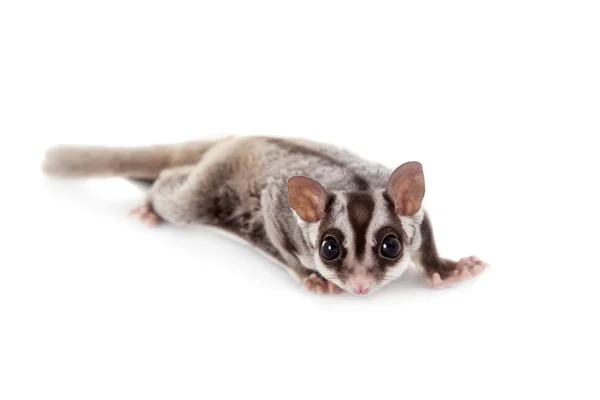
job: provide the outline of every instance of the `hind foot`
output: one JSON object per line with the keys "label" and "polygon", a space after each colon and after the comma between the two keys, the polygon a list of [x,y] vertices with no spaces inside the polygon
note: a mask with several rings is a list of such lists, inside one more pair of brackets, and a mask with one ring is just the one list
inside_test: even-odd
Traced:
{"label": "hind foot", "polygon": [[151,226],[155,226],[163,221],[153,210],[151,203],[145,203],[145,204],[134,208],[134,209],[130,210],[129,215],[137,217],[141,221],[146,223]]}

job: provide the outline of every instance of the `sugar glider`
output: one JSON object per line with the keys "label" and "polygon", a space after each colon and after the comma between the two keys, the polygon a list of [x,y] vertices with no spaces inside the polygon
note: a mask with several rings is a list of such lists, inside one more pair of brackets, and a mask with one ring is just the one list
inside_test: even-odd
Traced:
{"label": "sugar glider", "polygon": [[218,139],[183,142],[170,145],[151,145],[129,148],[123,147],[59,145],[47,149],[41,169],[48,175],[62,178],[119,177],[149,181],[151,185],[145,203],[132,212],[149,223],[167,222],[175,225],[202,224],[233,234],[283,266],[300,286],[320,294],[346,291],[358,295],[370,294],[401,276],[412,262],[422,268],[432,287],[445,287],[481,273],[488,264],[474,256],[453,260],[441,258],[437,251],[430,219],[422,206],[425,190],[422,165],[415,161],[406,162],[393,170],[331,144],[296,138],[233,135]]}

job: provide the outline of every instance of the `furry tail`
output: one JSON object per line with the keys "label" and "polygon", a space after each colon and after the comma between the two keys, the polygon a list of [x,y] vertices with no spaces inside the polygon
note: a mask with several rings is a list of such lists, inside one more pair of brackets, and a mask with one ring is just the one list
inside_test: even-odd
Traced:
{"label": "furry tail", "polygon": [[124,177],[145,180],[152,180],[158,177],[162,170],[197,163],[205,152],[213,146],[218,141],[194,141],[168,145],[155,145],[143,147],[118,147],[60,145],[49,148],[46,153],[42,166],[43,172],[51,176],[72,178],[95,177]]}

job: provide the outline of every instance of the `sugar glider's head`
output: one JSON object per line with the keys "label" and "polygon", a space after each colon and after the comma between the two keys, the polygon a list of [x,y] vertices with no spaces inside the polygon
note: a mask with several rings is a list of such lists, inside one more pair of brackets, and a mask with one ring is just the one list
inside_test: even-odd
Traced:
{"label": "sugar glider's head", "polygon": [[425,190],[422,166],[417,162],[407,162],[396,169],[390,176],[386,187],[378,190],[362,191],[336,191],[328,190],[315,180],[304,176],[293,176],[288,181],[288,201],[296,216],[308,245],[313,248],[311,263],[323,277],[352,293],[362,295],[370,293],[399,277],[406,271],[410,262],[411,245],[423,218],[421,206]]}

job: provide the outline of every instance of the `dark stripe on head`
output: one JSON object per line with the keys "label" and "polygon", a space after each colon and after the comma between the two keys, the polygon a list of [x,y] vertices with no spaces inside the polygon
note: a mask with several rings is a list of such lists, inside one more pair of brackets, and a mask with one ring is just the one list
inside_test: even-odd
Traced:
{"label": "dark stripe on head", "polygon": [[383,197],[386,203],[388,212],[391,220],[391,225],[398,230],[401,237],[401,239],[404,244],[408,244],[408,236],[402,227],[402,224],[398,215],[396,211],[394,202],[387,192],[383,192]]}
{"label": "dark stripe on head", "polygon": [[314,246],[319,246],[323,236],[324,231],[330,228],[334,220],[333,211],[334,205],[336,201],[336,195],[330,192],[328,200],[325,206],[324,216],[320,222],[319,227],[319,235],[317,239],[318,243],[311,245]]}
{"label": "dark stripe on head", "polygon": [[355,176],[354,174],[353,180],[357,187],[357,190],[361,191],[365,191],[369,189],[369,184],[368,182],[365,178],[361,176],[356,174]]}
{"label": "dark stripe on head", "polygon": [[332,210],[333,204],[334,204],[336,199],[336,195],[333,193],[329,193],[328,199],[325,206],[324,213],[326,214],[330,214]]}
{"label": "dark stripe on head", "polygon": [[383,192],[383,197],[385,201],[387,208],[389,212],[395,215],[396,214],[395,207],[395,203],[392,198],[386,191]]}
{"label": "dark stripe on head", "polygon": [[367,229],[372,218],[375,206],[375,202],[370,193],[360,191],[358,192],[351,192],[347,193],[347,206],[350,225],[354,233],[354,241],[356,245],[356,254],[358,259],[361,259],[364,255],[366,247],[366,237]]}
{"label": "dark stripe on head", "polygon": [[298,253],[298,251],[295,245],[285,230],[281,230],[281,233],[283,245],[285,250],[291,255],[295,257]]}

